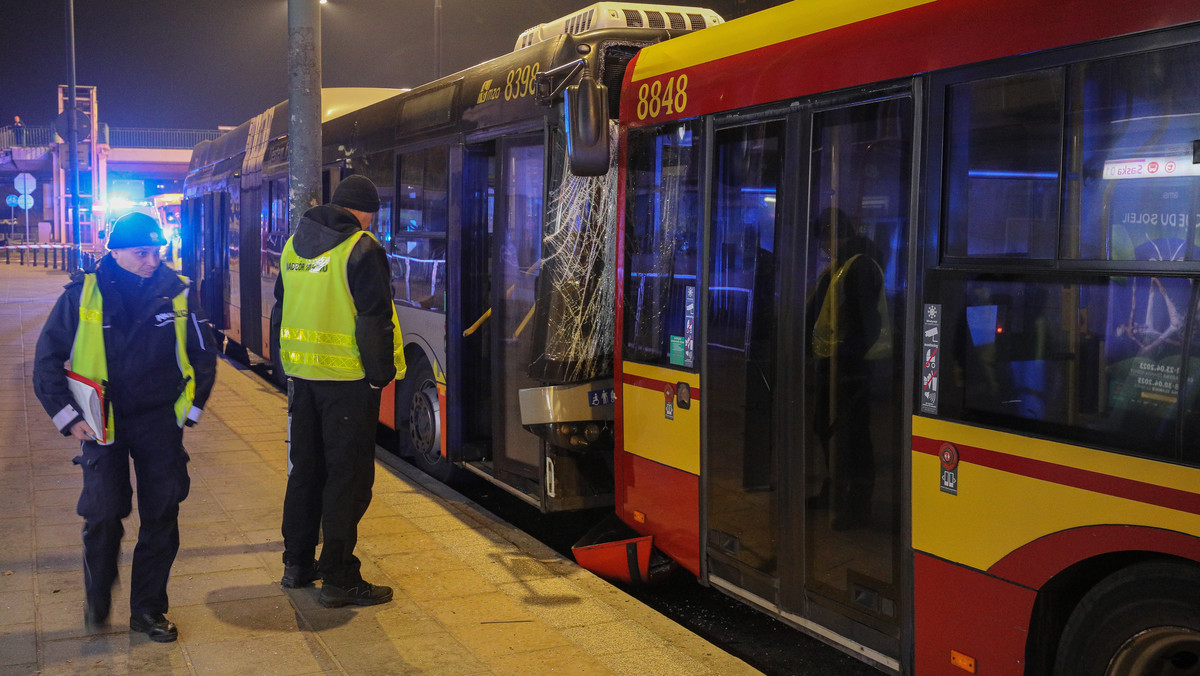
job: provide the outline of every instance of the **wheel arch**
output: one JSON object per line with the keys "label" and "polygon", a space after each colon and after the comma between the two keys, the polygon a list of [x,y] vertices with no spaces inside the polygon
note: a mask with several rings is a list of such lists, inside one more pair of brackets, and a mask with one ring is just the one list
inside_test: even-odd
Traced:
{"label": "wheel arch", "polygon": [[1128,567],[1155,560],[1176,561],[1200,571],[1200,538],[1176,531],[1140,526],[1099,525],[1070,529],[1042,537],[1009,554],[990,568],[989,573],[1035,590],[1037,594],[1031,614],[1026,652],[1026,674],[1052,674],[1059,639],[1071,614],[1087,593],[1107,577]]}
{"label": "wheel arch", "polygon": [[[394,403],[396,427],[394,431],[398,434],[407,434],[407,430],[401,428],[407,426],[408,422],[409,403],[416,383],[416,373],[423,363],[428,363],[434,371],[436,377],[437,370],[435,357],[423,342],[409,342],[404,348],[404,352],[406,364],[406,376],[396,383],[396,394]],[[398,446],[398,453],[403,457],[412,457],[411,449],[401,442]]]}

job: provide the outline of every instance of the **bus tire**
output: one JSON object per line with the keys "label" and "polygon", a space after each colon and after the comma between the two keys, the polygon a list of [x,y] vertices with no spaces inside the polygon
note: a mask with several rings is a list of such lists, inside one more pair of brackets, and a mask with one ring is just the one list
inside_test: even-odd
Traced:
{"label": "bus tire", "polygon": [[441,419],[436,380],[429,360],[422,355],[410,365],[406,376],[401,382],[401,395],[397,397],[396,413],[398,444],[401,456],[410,457],[418,468],[438,480],[448,483],[455,477],[456,469],[441,453],[442,439]]}
{"label": "bus tire", "polygon": [[1200,672],[1200,568],[1192,564],[1168,560],[1155,560],[1132,565],[1108,576],[1088,592],[1070,615],[1060,640],[1053,673],[1060,676],[1110,676],[1192,674]]}

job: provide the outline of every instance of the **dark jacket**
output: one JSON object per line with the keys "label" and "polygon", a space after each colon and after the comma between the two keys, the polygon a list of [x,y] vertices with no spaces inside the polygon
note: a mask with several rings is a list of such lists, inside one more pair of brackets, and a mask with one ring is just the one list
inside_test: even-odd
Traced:
{"label": "dark jacket", "polygon": [[[395,379],[396,372],[393,356],[392,295],[390,270],[384,249],[373,237],[361,237],[353,248],[347,262],[348,286],[357,311],[355,337],[368,384],[383,388]],[[360,230],[360,225],[352,213],[338,206],[322,205],[310,209],[305,213],[291,238],[295,252],[303,258],[315,258],[332,249]],[[274,293],[275,303],[271,315],[270,339],[272,355],[278,355],[284,293],[283,273],[276,280]]]}
{"label": "dark jacket", "polygon": [[[104,256],[96,266],[97,283],[102,297],[104,338],[108,376],[107,394],[117,420],[162,406],[173,406],[185,383],[177,362],[172,300],[186,288],[174,270],[162,264],[150,278],[142,278],[120,268],[111,256]],[[58,416],[59,429],[66,435],[81,416],[67,417],[74,402],[68,388],[64,363],[70,358],[78,324],[84,274],[80,272],[73,275],[50,313],[37,343],[33,375],[34,392],[52,419]],[[209,321],[202,316],[194,293],[188,293],[187,355],[195,374],[195,408],[202,410],[216,381],[216,348]]]}

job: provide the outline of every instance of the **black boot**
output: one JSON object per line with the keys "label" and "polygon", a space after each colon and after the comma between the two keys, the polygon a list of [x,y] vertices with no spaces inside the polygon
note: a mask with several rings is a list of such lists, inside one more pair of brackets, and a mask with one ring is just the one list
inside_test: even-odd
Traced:
{"label": "black boot", "polygon": [[130,629],[135,632],[144,633],[153,641],[163,643],[176,641],[178,634],[176,626],[162,614],[143,614],[130,616]]}
{"label": "black boot", "polygon": [[301,588],[309,586],[315,581],[320,580],[321,576],[314,561],[306,565],[302,564],[292,564],[286,565],[280,583],[283,588]]}
{"label": "black boot", "polygon": [[393,599],[393,591],[389,586],[373,585],[364,581],[352,587],[341,587],[323,583],[318,599],[322,606],[329,608],[343,607],[349,605],[367,606],[385,603]]}
{"label": "black boot", "polygon": [[99,599],[89,598],[86,603],[84,617],[86,626],[90,629],[95,629],[107,625],[110,612],[110,605],[111,599]]}

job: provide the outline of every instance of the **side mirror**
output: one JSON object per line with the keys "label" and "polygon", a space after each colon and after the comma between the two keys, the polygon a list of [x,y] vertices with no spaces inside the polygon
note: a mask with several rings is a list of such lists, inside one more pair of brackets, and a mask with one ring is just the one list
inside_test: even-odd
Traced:
{"label": "side mirror", "polygon": [[610,159],[608,113],[608,94],[606,86],[597,82],[588,70],[584,69],[578,85],[567,87],[564,99],[564,113],[567,131],[567,152],[570,171],[577,176],[599,176],[608,173]]}

